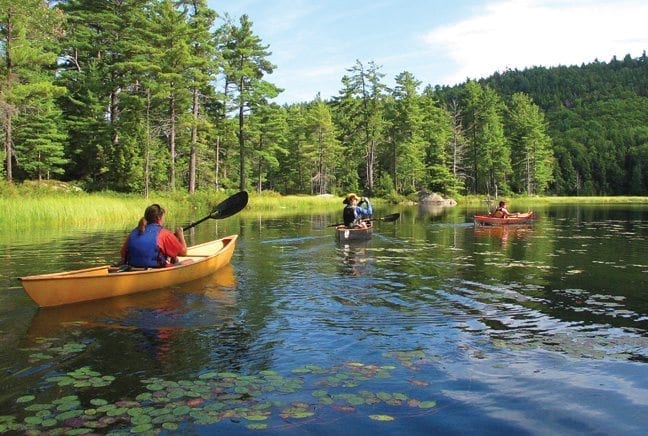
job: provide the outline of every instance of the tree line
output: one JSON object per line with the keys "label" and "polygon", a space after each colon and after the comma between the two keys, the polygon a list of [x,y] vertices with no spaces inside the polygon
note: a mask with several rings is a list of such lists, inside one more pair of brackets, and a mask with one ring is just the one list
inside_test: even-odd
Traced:
{"label": "tree line", "polygon": [[359,60],[342,74],[339,95],[327,101],[316,95],[312,101],[281,105],[271,101],[283,91],[267,79],[277,67],[269,61],[271,51],[254,32],[247,14],[237,20],[216,14],[203,0],[68,0],[49,3],[39,0],[0,0],[0,112],[2,134],[2,176],[8,181],[55,179],[79,182],[85,189],[136,192],[212,189],[272,190],[284,194],[318,194],[354,191],[383,196],[407,195],[423,190],[447,194],[507,194],[511,193],[573,195],[648,194],[648,64],[646,56],[568,67],[514,70],[450,87],[424,85],[406,70],[394,77],[394,87],[387,87],[380,65]]}

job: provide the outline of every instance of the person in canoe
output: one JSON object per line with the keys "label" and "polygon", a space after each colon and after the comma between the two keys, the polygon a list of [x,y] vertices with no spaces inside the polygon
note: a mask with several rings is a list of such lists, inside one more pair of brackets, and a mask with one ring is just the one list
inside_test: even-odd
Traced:
{"label": "person in canoe", "polygon": [[187,247],[184,237],[183,230],[180,226],[173,232],[163,227],[165,210],[158,204],[152,204],[146,208],[143,219],[141,218],[137,227],[130,232],[121,249],[122,264],[133,267],[148,268],[153,268],[169,266],[177,262],[177,257],[186,255]]}
{"label": "person in canoe", "polygon": [[[373,212],[372,207],[369,201],[366,197],[359,197],[353,193],[349,193],[343,201],[344,206],[343,213],[343,217],[344,225],[349,228],[353,228],[357,227],[366,228],[368,223],[362,220],[371,218]],[[365,207],[359,206],[365,203]]]}
{"label": "person in canoe", "polygon": [[492,214],[492,216],[496,218],[501,218],[516,217],[520,214],[516,213],[511,213],[507,210],[505,201],[500,201],[498,206]]}

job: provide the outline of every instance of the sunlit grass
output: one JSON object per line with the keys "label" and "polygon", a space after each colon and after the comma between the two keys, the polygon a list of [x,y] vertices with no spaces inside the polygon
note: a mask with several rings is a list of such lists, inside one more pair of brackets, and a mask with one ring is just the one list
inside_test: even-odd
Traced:
{"label": "sunlit grass", "polygon": [[[57,182],[57,184],[32,184],[16,185],[0,182],[0,226],[6,229],[17,229],[47,226],[82,226],[88,228],[121,228],[134,225],[143,214],[145,208],[152,203],[160,203],[167,211],[167,221],[175,221],[174,217],[201,216],[209,213],[213,207],[236,192],[201,191],[193,195],[182,192],[153,194],[147,199],[140,195],[109,192],[91,193],[80,192],[73,187]],[[278,194],[265,192],[260,194],[250,192],[248,206],[240,213],[244,216],[256,216],[260,214],[266,217],[288,216],[298,214],[340,212],[343,206],[341,197],[327,195],[323,196],[295,195],[282,196]],[[459,207],[482,206],[489,203],[493,205],[500,200],[505,200],[512,209],[528,208],[534,205],[553,204],[611,204],[648,203],[648,197],[617,196],[591,197],[550,197],[502,196],[498,198],[474,195],[456,198]],[[371,198],[372,205],[380,207],[388,204],[383,199]]]}
{"label": "sunlit grass", "polygon": [[54,225],[86,226],[95,224],[108,225],[126,222],[134,223],[142,216],[146,205],[150,204],[150,200],[131,198],[121,198],[97,195],[81,195],[71,196],[58,195],[50,197],[24,198],[19,200],[12,198],[0,198],[0,225],[4,227],[33,227],[41,224]]}
{"label": "sunlit grass", "polygon": [[[203,191],[191,196],[187,193],[161,194],[152,195],[147,199],[137,195],[106,192],[89,194],[81,192],[49,192],[35,191],[21,192],[4,190],[0,195],[0,226],[17,229],[28,227],[55,226],[82,226],[88,228],[100,227],[107,228],[120,228],[134,225],[142,216],[145,208],[152,203],[160,203],[167,211],[167,222],[175,221],[174,217],[199,216],[208,214],[214,207],[233,193]],[[277,216],[310,213],[325,213],[329,211],[339,211],[342,207],[342,197],[318,196],[282,196],[271,194],[260,194],[250,193],[248,205],[240,214],[245,215]]]}
{"label": "sunlit grass", "polygon": [[250,196],[248,206],[242,213],[256,215],[260,213],[266,216],[277,216],[297,214],[306,214],[315,212],[322,213],[341,210],[343,206],[342,201],[343,197],[327,196],[309,196],[291,195],[285,196],[251,193]]}

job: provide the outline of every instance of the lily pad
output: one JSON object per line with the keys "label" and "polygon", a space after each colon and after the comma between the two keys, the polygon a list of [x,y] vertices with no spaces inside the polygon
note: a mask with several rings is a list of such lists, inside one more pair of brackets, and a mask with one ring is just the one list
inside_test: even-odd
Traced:
{"label": "lily pad", "polygon": [[369,415],[369,418],[376,421],[393,421],[395,418],[393,416],[387,415],[379,415],[373,414],[375,415]]}
{"label": "lily pad", "polygon": [[36,397],[33,395],[24,395],[26,396],[22,396],[16,399],[16,403],[25,403],[33,401]]}

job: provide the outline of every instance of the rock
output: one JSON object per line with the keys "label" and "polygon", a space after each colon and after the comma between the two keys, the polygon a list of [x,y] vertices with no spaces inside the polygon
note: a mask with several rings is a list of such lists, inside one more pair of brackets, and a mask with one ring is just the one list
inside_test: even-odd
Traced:
{"label": "rock", "polygon": [[454,206],[458,203],[453,199],[444,199],[440,194],[436,193],[430,193],[426,191],[419,191],[419,202],[421,203],[438,205],[443,206]]}

